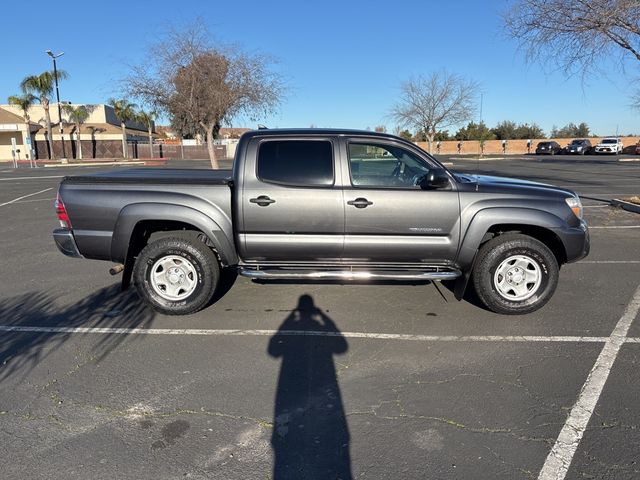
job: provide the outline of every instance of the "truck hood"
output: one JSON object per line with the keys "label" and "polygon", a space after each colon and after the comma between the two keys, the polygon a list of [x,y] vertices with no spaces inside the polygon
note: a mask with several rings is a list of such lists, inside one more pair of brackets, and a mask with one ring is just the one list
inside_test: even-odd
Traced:
{"label": "truck hood", "polygon": [[482,189],[497,189],[505,193],[521,193],[525,194],[529,193],[534,194],[554,193],[564,197],[567,196],[575,196],[576,194],[571,190],[543,183],[514,178],[484,175],[472,175],[466,174],[455,174],[462,179],[464,183],[471,184],[477,183]]}

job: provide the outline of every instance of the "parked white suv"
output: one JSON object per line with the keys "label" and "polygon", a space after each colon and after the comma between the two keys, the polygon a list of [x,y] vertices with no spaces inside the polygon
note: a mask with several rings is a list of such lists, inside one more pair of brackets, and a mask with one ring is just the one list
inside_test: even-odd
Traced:
{"label": "parked white suv", "polygon": [[622,142],[620,138],[613,137],[603,138],[600,143],[596,145],[595,150],[594,148],[595,153],[611,153],[616,154],[621,153],[624,147]]}

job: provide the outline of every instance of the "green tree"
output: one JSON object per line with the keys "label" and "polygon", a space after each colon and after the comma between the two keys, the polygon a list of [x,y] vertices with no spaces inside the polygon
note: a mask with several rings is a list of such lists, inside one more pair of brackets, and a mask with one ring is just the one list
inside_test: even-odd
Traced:
{"label": "green tree", "polygon": [[525,123],[517,126],[516,132],[516,136],[513,138],[520,139],[529,139],[546,138],[545,133],[541,127],[534,123],[531,124]]}
{"label": "green tree", "polygon": [[517,137],[517,126],[515,122],[506,120],[497,124],[491,131],[497,139],[501,140],[516,139]]}
{"label": "green tree", "polygon": [[79,160],[83,158],[82,151],[82,145],[80,135],[81,127],[86,121],[95,107],[91,105],[79,105],[75,107],[68,104],[63,106],[63,109],[67,115],[70,122],[74,124],[76,129],[76,156]]}
{"label": "green tree", "polygon": [[413,141],[413,135],[410,131],[406,129],[402,130],[398,128],[396,132],[396,135],[407,140],[412,141]]}
{"label": "green tree", "polygon": [[448,130],[441,130],[436,133],[434,139],[436,142],[439,141],[446,141],[451,139],[451,137]]}
{"label": "green tree", "polygon": [[584,122],[581,122],[577,127],[577,128],[575,132],[575,136],[580,137],[589,137],[590,135],[590,129],[588,125]]}
{"label": "green tree", "polygon": [[[25,77],[21,82],[20,86],[24,94],[31,94],[35,96],[43,107],[45,112],[45,119],[47,131],[47,140],[51,159],[55,158],[52,140],[52,131],[50,113],[50,102],[49,98],[52,94],[55,86],[56,76],[53,71],[46,71],[38,75],[33,75]],[[57,69],[57,75],[58,81],[68,78],[68,74],[63,70]]]}
{"label": "green tree", "polygon": [[590,136],[590,129],[586,123],[583,122],[578,125],[573,124],[575,123],[570,123],[563,127],[558,129],[556,126],[553,126],[551,132],[551,138],[565,138],[582,137],[586,137]]}
{"label": "green tree", "polygon": [[147,127],[148,131],[149,144],[150,154],[151,159],[154,155],[153,148],[153,131],[157,117],[157,112],[151,111],[140,110],[137,115],[137,120],[142,123]]}
{"label": "green tree", "polygon": [[127,143],[126,122],[136,120],[137,116],[136,109],[137,105],[128,101],[127,99],[116,99],[112,98],[108,100],[108,104],[113,107],[115,115],[121,121],[122,139],[122,144],[123,158],[128,158],[127,149]]}
{"label": "green tree", "polygon": [[455,137],[456,140],[476,140],[482,142],[489,140],[496,139],[495,134],[488,128],[484,122],[477,123],[473,122],[469,122],[466,126],[461,128],[456,132]]}

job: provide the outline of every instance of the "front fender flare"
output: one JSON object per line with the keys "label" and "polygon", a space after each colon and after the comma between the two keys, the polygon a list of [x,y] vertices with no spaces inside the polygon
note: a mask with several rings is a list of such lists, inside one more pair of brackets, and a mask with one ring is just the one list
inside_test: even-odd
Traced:
{"label": "front fender flare", "polygon": [[564,220],[551,213],[542,210],[517,207],[493,207],[481,210],[474,215],[462,237],[456,260],[457,265],[466,270],[472,267],[474,258],[485,235],[493,225],[507,224],[526,225],[545,228],[551,231],[562,228],[567,225]]}

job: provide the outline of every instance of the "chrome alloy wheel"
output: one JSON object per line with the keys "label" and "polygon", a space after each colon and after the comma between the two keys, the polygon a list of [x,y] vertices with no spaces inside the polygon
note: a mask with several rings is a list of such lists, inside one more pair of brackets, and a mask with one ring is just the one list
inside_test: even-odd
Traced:
{"label": "chrome alloy wheel", "polygon": [[496,270],[494,276],[494,284],[499,294],[504,298],[510,301],[523,301],[535,294],[540,286],[542,278],[540,266],[534,259],[524,255],[514,255],[502,261]]}
{"label": "chrome alloy wheel", "polygon": [[166,300],[175,301],[180,301],[190,296],[196,287],[198,282],[197,272],[192,263],[183,257],[175,255],[163,256],[155,262],[150,272],[150,282],[154,292]]}

